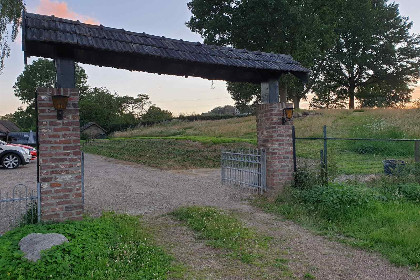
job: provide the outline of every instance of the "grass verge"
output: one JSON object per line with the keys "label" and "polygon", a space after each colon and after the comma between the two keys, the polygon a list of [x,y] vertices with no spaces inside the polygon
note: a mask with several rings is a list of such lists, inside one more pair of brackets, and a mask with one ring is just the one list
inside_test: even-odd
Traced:
{"label": "grass verge", "polygon": [[419,270],[420,260],[420,206],[419,201],[420,185],[408,185],[394,186],[387,188],[369,188],[361,186],[339,185],[330,185],[326,187],[314,187],[307,189],[299,189],[293,188],[289,189],[273,203],[263,199],[253,201],[256,205],[269,212],[281,215],[325,234],[337,237],[341,241],[359,247],[379,252],[396,265],[409,266]]}
{"label": "grass verge", "polygon": [[[69,222],[57,224],[40,224],[21,227],[7,233],[0,238],[0,279],[166,279],[171,269],[171,257],[153,243],[140,222],[138,217],[106,213],[98,219],[87,218],[82,221]],[[69,242],[42,252],[42,258],[35,263],[23,259],[23,254],[19,249],[18,244],[20,239],[30,233],[60,233],[67,237]]]}
{"label": "grass verge", "polygon": [[211,207],[203,207],[193,206],[191,207],[182,207],[173,212],[172,215],[178,219],[185,222],[192,229],[197,232],[200,238],[207,240],[207,244],[215,248],[220,248],[229,250],[235,258],[239,258],[243,263],[254,263],[261,256],[256,252],[260,249],[268,249],[268,238],[259,236],[252,230],[244,226],[237,218]]}
{"label": "grass verge", "polygon": [[245,143],[222,144],[203,143],[191,141],[168,139],[125,139],[123,140],[111,140],[113,141],[102,140],[94,141],[83,145],[83,152],[91,153],[113,158],[142,164],[163,169],[181,169],[204,168],[220,168],[220,152],[222,148],[243,147],[243,148],[252,147],[252,145]]}

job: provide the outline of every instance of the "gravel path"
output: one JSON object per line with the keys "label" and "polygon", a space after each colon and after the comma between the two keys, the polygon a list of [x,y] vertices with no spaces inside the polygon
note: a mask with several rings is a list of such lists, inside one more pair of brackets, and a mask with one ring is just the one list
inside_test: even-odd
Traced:
{"label": "gravel path", "polygon": [[[363,251],[329,240],[324,237],[315,235],[294,223],[266,213],[249,205],[246,201],[252,194],[248,191],[220,185],[220,170],[165,171],[93,155],[86,154],[85,159],[85,191],[86,211],[94,215],[98,215],[105,210],[111,210],[133,214],[146,214],[146,220],[160,219],[160,215],[168,212],[182,205],[202,205],[218,207],[236,212],[245,223],[263,234],[271,236],[278,241],[278,248],[288,252],[289,266],[297,277],[303,277],[304,273],[309,272],[319,279],[420,279],[419,273],[411,271],[406,268],[397,268],[376,254]],[[35,163],[16,170],[0,170],[0,189],[10,188],[10,181],[32,183],[35,179]],[[178,246],[187,246],[187,251],[194,252],[194,256],[209,260],[209,256],[214,256],[214,251],[206,251],[205,247],[192,243],[191,238],[181,237],[186,235],[186,231],[174,229],[172,239],[179,238]],[[215,266],[219,266],[219,261],[214,260]],[[186,239],[190,240],[192,245],[190,246]],[[178,238],[175,232],[179,232]],[[199,246],[200,250],[196,251]]]}
{"label": "gravel path", "polygon": [[212,169],[181,171],[165,171],[108,158],[87,154],[85,158],[85,192],[86,210],[93,215],[99,214],[104,210],[120,211],[131,214],[160,214],[169,212],[181,206],[188,205],[205,205],[226,208],[239,209],[244,207],[241,202],[244,198],[249,197],[249,192],[240,192],[234,188],[228,188],[220,184],[220,171]]}

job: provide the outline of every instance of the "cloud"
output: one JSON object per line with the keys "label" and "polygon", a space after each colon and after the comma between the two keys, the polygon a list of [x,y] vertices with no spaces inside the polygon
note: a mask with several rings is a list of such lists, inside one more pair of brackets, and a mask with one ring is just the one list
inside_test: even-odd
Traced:
{"label": "cloud", "polygon": [[91,17],[86,16],[79,14],[75,12],[70,9],[65,1],[44,0],[40,0],[40,3],[36,10],[37,13],[47,15],[53,15],[58,17],[70,19],[75,20],[79,20],[85,23],[90,24],[99,25],[99,21]]}

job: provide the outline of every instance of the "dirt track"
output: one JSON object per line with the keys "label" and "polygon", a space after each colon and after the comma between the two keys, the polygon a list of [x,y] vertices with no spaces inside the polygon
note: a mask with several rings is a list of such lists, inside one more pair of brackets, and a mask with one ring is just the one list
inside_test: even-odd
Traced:
{"label": "dirt track", "polygon": [[[271,236],[277,241],[278,249],[287,252],[290,267],[295,275],[300,278],[308,271],[319,279],[420,279],[420,275],[405,268],[399,268],[395,267],[378,255],[358,250],[313,234],[293,223],[265,213],[260,210],[250,206],[245,199],[250,196],[250,192],[244,192],[239,189],[220,185],[220,170],[165,171],[92,155],[86,155],[85,172],[85,199],[87,212],[96,215],[107,209],[132,214],[145,214],[146,220],[168,224],[161,215],[183,205],[202,205],[219,207],[236,213],[247,224],[263,234]],[[207,269],[215,264],[215,269],[220,269],[221,276],[209,279],[237,278],[234,274],[224,275],[224,264],[225,260],[220,258],[207,262],[203,256],[208,255],[205,248],[198,251],[193,249],[197,246],[192,234],[187,231],[172,229],[170,236],[162,233],[160,243],[168,242],[175,245],[171,246],[171,253],[199,271],[201,265]],[[35,181],[35,163],[16,170],[0,170],[0,188],[8,188],[15,184],[10,182],[24,183],[29,184]],[[182,257],[186,252],[192,255],[183,260]],[[184,234],[191,234],[191,239],[186,238]]]}

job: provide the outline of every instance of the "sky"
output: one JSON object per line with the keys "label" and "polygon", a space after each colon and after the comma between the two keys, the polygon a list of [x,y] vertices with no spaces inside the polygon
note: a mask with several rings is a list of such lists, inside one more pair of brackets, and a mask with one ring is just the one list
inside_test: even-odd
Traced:
{"label": "sky", "polygon": [[[83,22],[124,29],[135,32],[144,32],[150,34],[189,41],[203,41],[199,35],[190,31],[185,24],[189,19],[191,14],[187,7],[188,0],[122,0],[118,1],[104,0],[25,0],[28,12],[37,13],[79,20]],[[187,78],[175,76],[161,75],[139,72],[132,72],[124,70],[80,64],[88,74],[88,84],[93,87],[106,87],[112,91],[122,95],[136,96],[138,94],[148,94],[152,103],[175,114],[189,114],[206,112],[217,106],[230,105],[234,103],[226,89],[225,81],[213,81],[191,77]],[[0,116],[13,112],[22,105],[13,93],[13,86],[18,76],[24,69],[23,56],[21,49],[21,41],[20,36],[17,41],[12,44],[11,56],[5,60],[5,68],[0,77]],[[395,0],[400,6],[400,12],[403,16],[407,16],[415,23],[411,31],[420,35],[420,0]],[[414,91],[414,99],[420,98],[420,85]],[[29,63],[37,58],[30,58]],[[309,105],[303,101],[302,106]]]}

